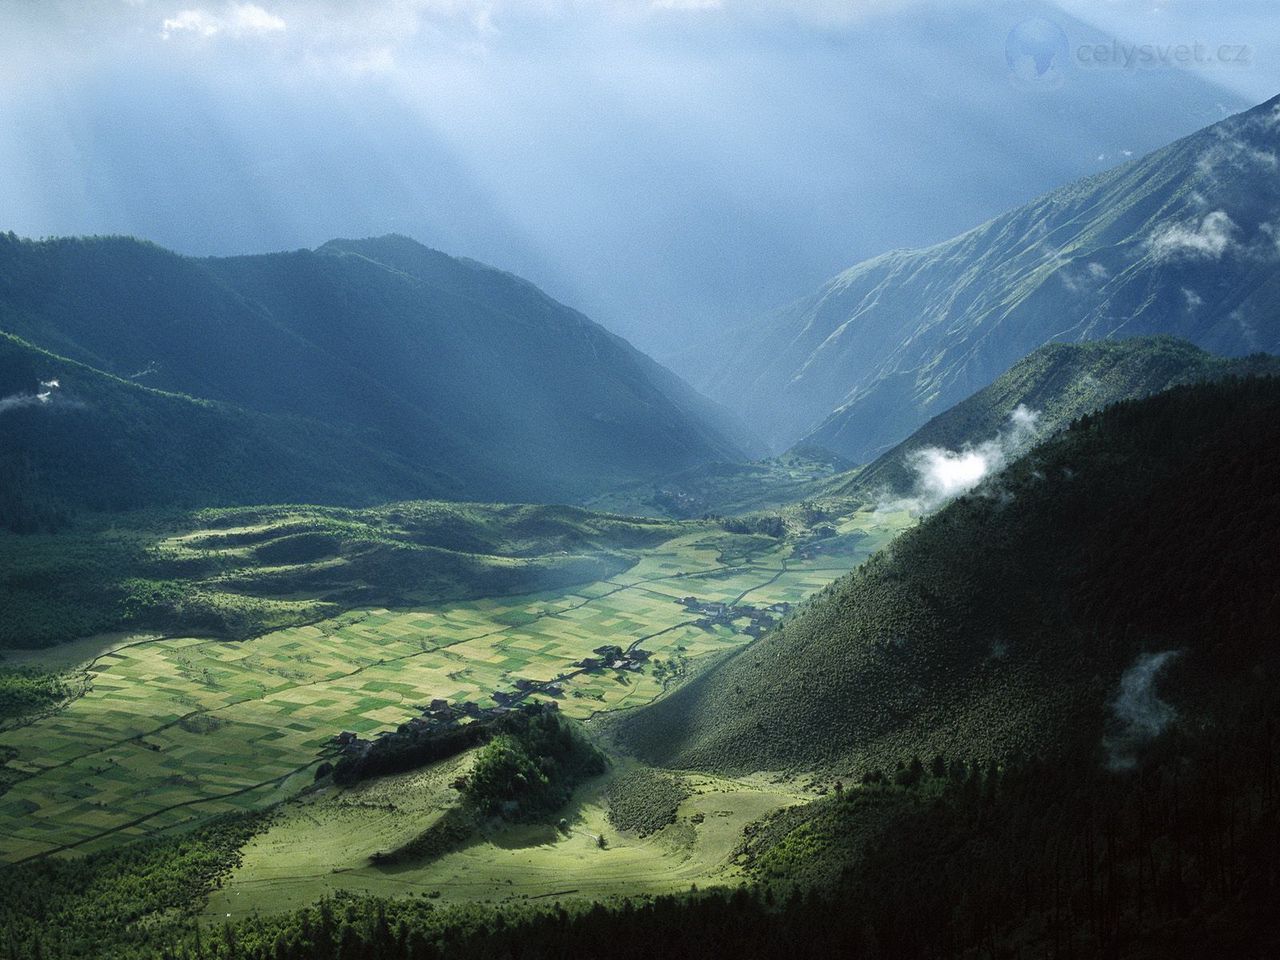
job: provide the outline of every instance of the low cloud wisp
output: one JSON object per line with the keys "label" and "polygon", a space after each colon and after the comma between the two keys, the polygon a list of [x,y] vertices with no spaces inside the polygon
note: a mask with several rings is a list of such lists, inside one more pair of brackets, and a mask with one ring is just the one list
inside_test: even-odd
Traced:
{"label": "low cloud wisp", "polygon": [[229,3],[223,11],[213,12],[202,8],[186,9],[162,21],[161,35],[167,40],[181,33],[209,38],[222,34],[239,37],[279,33],[286,29],[286,23],[282,18],[252,3]]}
{"label": "low cloud wisp", "polygon": [[1116,725],[1115,731],[1103,740],[1108,754],[1107,767],[1115,771],[1132,769],[1136,764],[1138,750],[1163,732],[1176,717],[1176,711],[1172,705],[1160,699],[1155,690],[1155,680],[1165,665],[1178,655],[1178,651],[1169,650],[1157,653],[1145,653],[1140,655],[1121,677],[1119,691],[1112,704],[1113,718]]}
{"label": "low cloud wisp", "polygon": [[0,415],[14,410],[32,406],[42,406],[48,404],[53,398],[55,392],[61,387],[57,379],[48,381],[41,381],[39,390],[34,392],[21,392],[0,398]]}
{"label": "low cloud wisp", "polygon": [[1006,427],[995,437],[976,445],[967,445],[956,451],[940,447],[927,447],[911,452],[906,461],[915,475],[911,493],[906,497],[882,502],[882,509],[906,510],[914,514],[930,513],[958,496],[968,492],[1029,448],[1039,434],[1039,413],[1021,404],[1011,413]]}
{"label": "low cloud wisp", "polygon": [[1178,258],[1219,260],[1234,243],[1238,228],[1230,216],[1224,210],[1215,210],[1204,216],[1198,223],[1166,225],[1152,235],[1148,245],[1152,256],[1159,261]]}

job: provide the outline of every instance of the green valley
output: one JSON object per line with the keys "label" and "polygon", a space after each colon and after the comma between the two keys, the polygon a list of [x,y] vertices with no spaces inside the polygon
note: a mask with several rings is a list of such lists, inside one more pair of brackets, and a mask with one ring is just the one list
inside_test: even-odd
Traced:
{"label": "green valley", "polygon": [[0,960],[1262,960],[1280,954],[1280,198],[1280,65],[1258,2],[985,3],[561,2],[53,0],[0,7],[0,618]]}
{"label": "green valley", "polygon": [[[796,602],[855,565],[899,531],[907,519],[857,511],[841,523],[855,546],[850,552],[796,559],[796,540],[729,532],[714,524],[667,525],[598,519],[606,541],[614,526],[636,562],[596,573],[590,565],[576,570],[577,584],[482,599],[442,599],[396,607],[356,605],[337,616],[315,618],[324,606],[288,608],[300,621],[307,612],[316,619],[236,643],[200,635],[108,635],[78,642],[62,655],[89,679],[84,693],[63,711],[0,736],[9,788],[0,799],[0,833],[7,858],[21,859],[59,850],[92,850],[234,810],[255,809],[286,798],[311,781],[331,739],[345,729],[367,738],[406,722],[430,699],[492,703],[494,691],[515,691],[517,680],[548,681],[571,672],[602,643],[643,648],[651,657],[640,670],[601,668],[563,679],[558,697],[567,716],[584,718],[653,700],[670,683],[750,639],[748,609]],[[218,513],[233,526],[187,532],[188,549],[203,550],[220,543],[237,552],[276,542],[297,550],[296,534],[261,525],[266,517]],[[474,528],[445,513],[450,536],[479,538],[486,524],[510,543],[517,535],[509,520],[478,513]],[[557,532],[546,516],[526,513],[525,546]],[[722,614],[691,611],[681,602],[685,596],[727,606]],[[540,570],[535,563],[525,574],[550,580],[566,576],[563,564]],[[12,651],[6,657],[15,664],[46,661],[41,653]],[[302,570],[300,576],[323,584],[325,571]],[[411,526],[412,504],[396,522]],[[647,538],[666,542],[637,551]],[[590,526],[591,516],[577,514],[578,525]],[[273,516],[284,524],[291,514],[283,509]],[[254,571],[270,581],[273,570]]]}

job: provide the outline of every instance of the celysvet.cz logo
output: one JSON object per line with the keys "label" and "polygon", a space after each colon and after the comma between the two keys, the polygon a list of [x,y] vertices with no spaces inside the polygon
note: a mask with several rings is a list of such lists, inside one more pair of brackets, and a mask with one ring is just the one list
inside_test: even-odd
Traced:
{"label": "celysvet.cz logo", "polygon": [[1183,42],[1131,42],[1115,38],[1073,43],[1060,25],[1046,18],[1036,17],[1017,23],[1006,37],[1005,54],[1011,78],[1017,85],[1050,90],[1060,86],[1073,69],[1121,69],[1125,70],[1170,68],[1239,67],[1250,65],[1254,49],[1246,43],[1197,41]]}
{"label": "celysvet.cz logo", "polygon": [[1252,48],[1246,44],[1229,43],[1215,44],[1202,42],[1167,44],[1134,44],[1113,40],[1104,43],[1081,44],[1074,48],[1074,60],[1082,66],[1109,66],[1127,69],[1157,67],[1224,65],[1248,65],[1252,59]]}

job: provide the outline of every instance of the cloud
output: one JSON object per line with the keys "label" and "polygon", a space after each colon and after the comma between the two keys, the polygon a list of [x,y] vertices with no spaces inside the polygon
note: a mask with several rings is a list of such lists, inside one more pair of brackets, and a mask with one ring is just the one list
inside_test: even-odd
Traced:
{"label": "cloud", "polygon": [[200,8],[183,10],[172,17],[164,19],[161,30],[161,35],[167,39],[179,34],[186,34],[209,38],[221,34],[238,37],[265,35],[286,31],[286,20],[253,3],[233,3],[228,4],[219,14]]}
{"label": "cloud", "polygon": [[1180,259],[1220,259],[1233,244],[1238,228],[1229,215],[1223,210],[1215,210],[1204,216],[1198,223],[1182,224],[1169,224],[1154,231],[1147,243],[1151,255],[1157,260]]}
{"label": "cloud", "polygon": [[1110,272],[1104,264],[1094,261],[1086,264],[1078,270],[1069,265],[1062,267],[1059,272],[1059,277],[1065,288],[1071,293],[1084,293],[1091,292],[1110,278]]}
{"label": "cloud", "polygon": [[1020,404],[1010,415],[1007,425],[996,437],[976,445],[967,445],[956,451],[935,446],[918,449],[907,456],[907,464],[915,475],[911,493],[905,498],[883,498],[880,509],[896,511],[905,510],[917,515],[932,512],[956,497],[968,492],[1026,450],[1039,435],[1039,413]]}
{"label": "cloud", "polygon": [[18,409],[35,406],[42,406],[49,403],[60,386],[59,381],[55,379],[48,381],[42,381],[38,390],[34,392],[21,392],[0,398],[0,415]]}
{"label": "cloud", "polygon": [[1241,174],[1254,174],[1273,175],[1280,167],[1280,159],[1271,143],[1274,133],[1269,119],[1253,117],[1243,123],[1215,128],[1215,140],[1196,160],[1196,172],[1210,190],[1216,190],[1230,183]]}
{"label": "cloud", "polygon": [[1192,312],[1204,304],[1203,298],[1193,289],[1184,286],[1181,291],[1183,295],[1188,312]]}
{"label": "cloud", "polygon": [[1135,766],[1138,750],[1163,732],[1176,717],[1176,710],[1169,704],[1159,698],[1155,690],[1155,680],[1166,664],[1178,655],[1178,650],[1141,654],[1121,677],[1118,692],[1112,704],[1114,731],[1103,740],[1108,753],[1108,767],[1113,770],[1131,769]]}
{"label": "cloud", "polygon": [[203,10],[187,10],[179,13],[174,17],[163,20],[162,34],[167,38],[176,33],[188,32],[205,36],[213,36],[221,30],[221,24],[219,19]]}
{"label": "cloud", "polygon": [[250,2],[193,6],[163,19],[161,33],[164,37],[260,36],[285,31],[312,45],[354,51],[392,49],[403,61],[423,40],[437,45],[473,43],[476,39],[505,33],[515,36],[546,26],[585,28],[602,23],[630,25],[686,15],[715,15],[720,22],[755,25],[779,21],[804,23],[822,28],[841,28],[878,18],[887,18],[906,8],[939,5],[938,0],[266,0],[272,9]]}
{"label": "cloud", "polygon": [[709,10],[716,10],[721,9],[723,5],[722,0],[652,0],[651,7],[656,10],[684,10],[688,11]]}

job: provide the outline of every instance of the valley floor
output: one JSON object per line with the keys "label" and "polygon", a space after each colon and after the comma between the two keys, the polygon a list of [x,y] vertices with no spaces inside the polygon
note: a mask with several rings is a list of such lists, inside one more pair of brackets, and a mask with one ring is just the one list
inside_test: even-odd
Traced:
{"label": "valley floor", "polygon": [[[699,627],[701,616],[680,604],[687,595],[709,603],[766,605],[800,600],[861,562],[910,522],[905,515],[857,512],[836,525],[839,536],[816,547],[702,526],[643,553],[635,566],[607,580],[524,596],[396,609],[359,609],[315,624],[278,630],[249,641],[142,637],[92,639],[73,647],[89,679],[87,691],[59,712],[0,734],[9,789],[0,798],[0,857],[12,863],[51,854],[79,854],[173,829],[228,811],[267,808],[309,787],[334,735],[345,729],[367,738],[404,723],[433,698],[489,704],[494,690],[511,690],[517,679],[544,681],[573,671],[573,665],[602,644],[640,645],[654,657],[642,670],[604,670],[576,675],[562,683],[561,710],[579,719],[652,701],[665,690],[653,661],[664,661],[666,684],[716,655],[748,641],[745,618]],[[651,875],[655,888],[700,876],[722,859],[724,844],[708,826],[690,849],[688,871],[683,874],[660,843],[626,843],[609,851],[578,850],[580,834],[548,845],[517,831],[488,845],[483,869],[466,850],[446,858],[411,885],[493,896],[494,880],[513,892],[555,892],[537,884],[517,891],[511,872],[525,859],[525,874],[574,875],[563,867],[584,856],[610,865],[566,885],[602,890]],[[729,807],[736,837],[745,823],[787,800],[781,793],[749,789]],[[365,870],[348,879],[387,892],[406,883],[391,873]],[[600,804],[584,793],[577,814],[588,834],[602,815]],[[287,904],[325,887],[301,881],[281,896]],[[229,896],[253,879],[250,855]]]}

